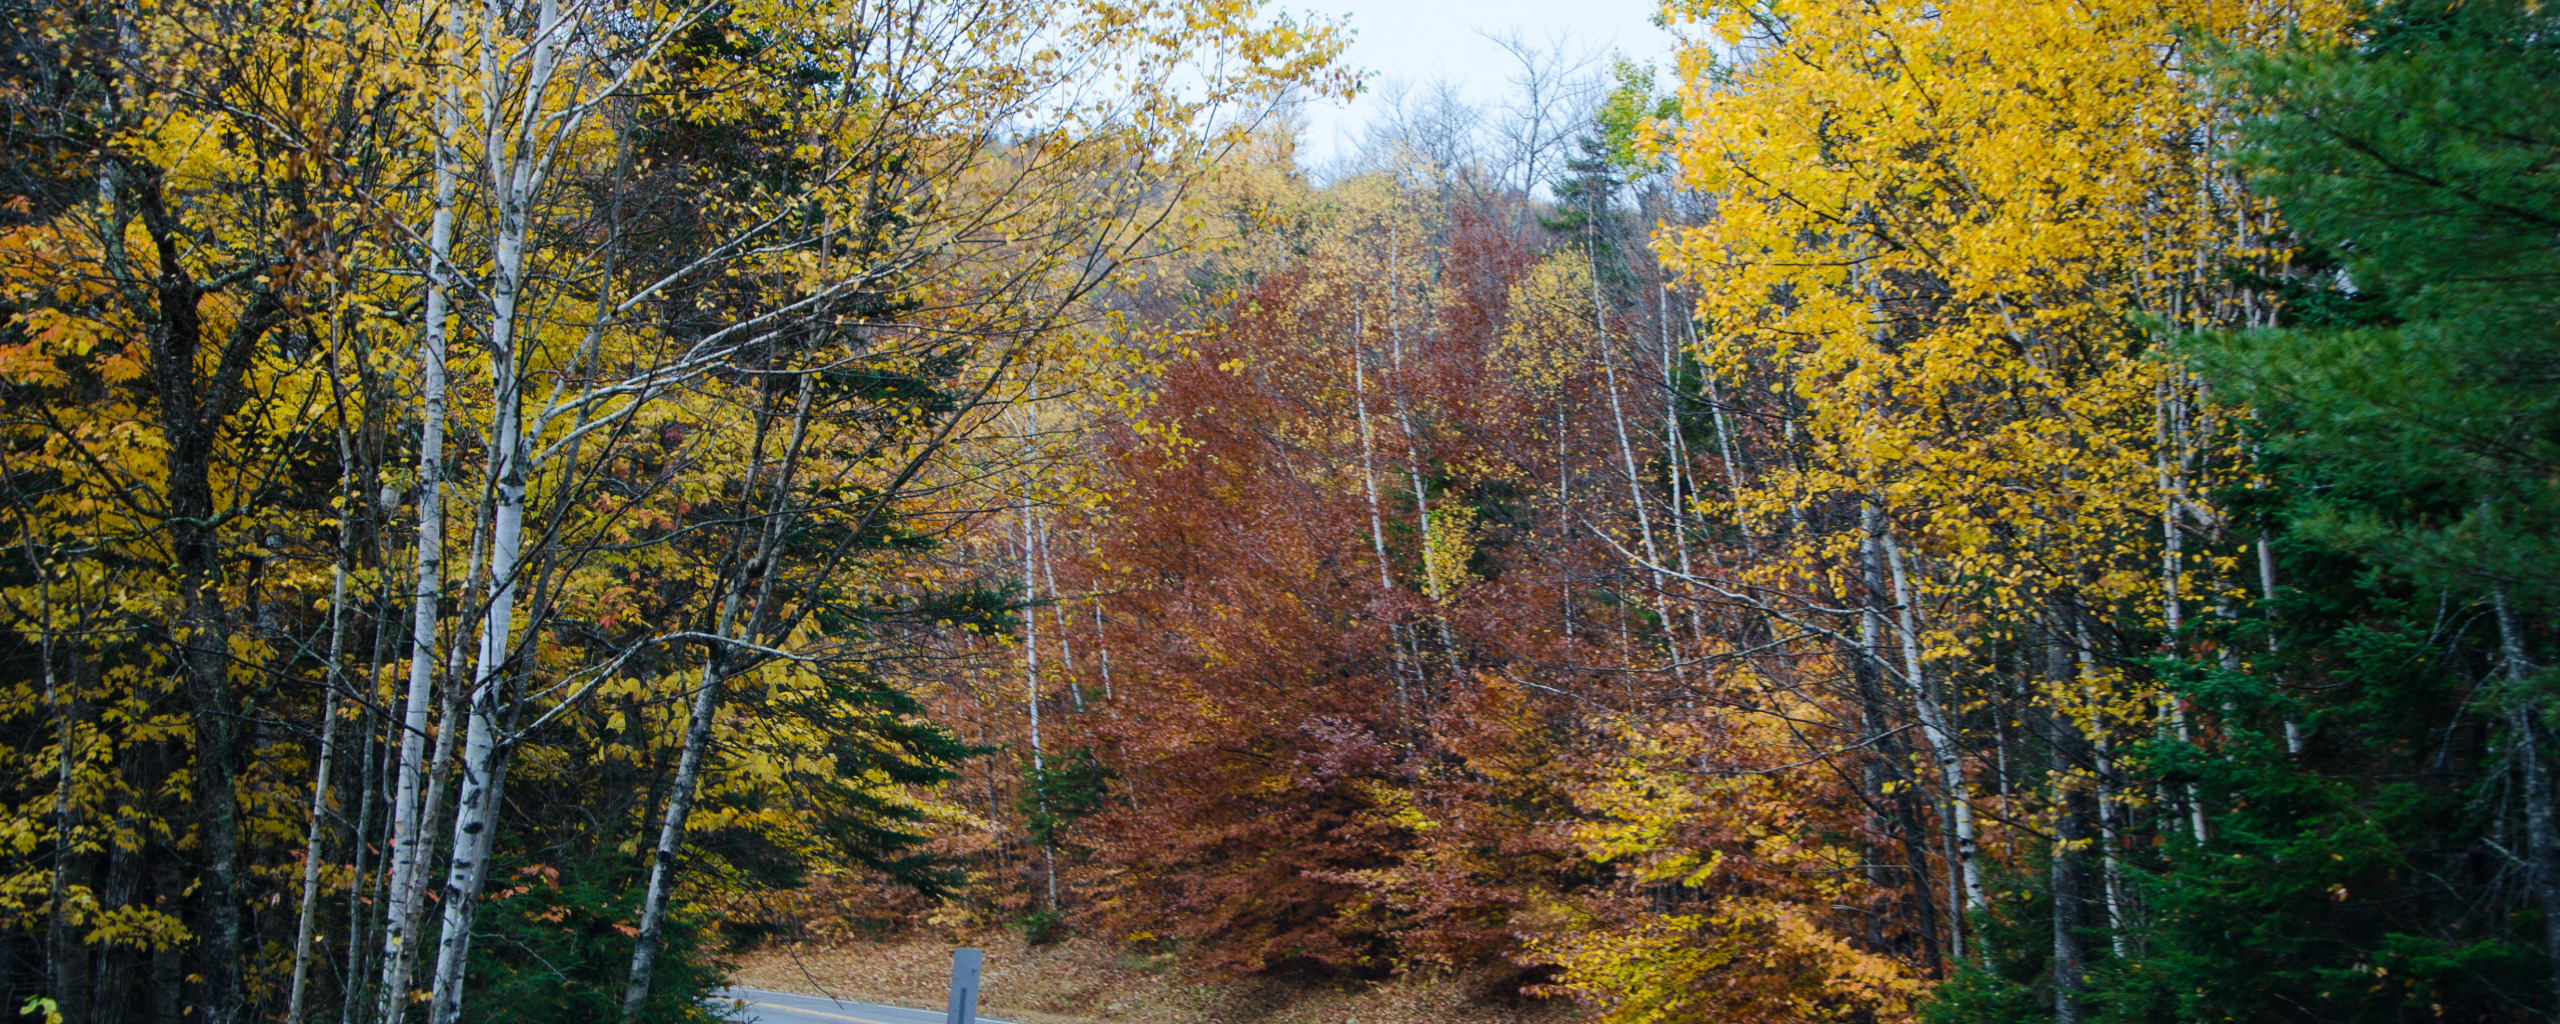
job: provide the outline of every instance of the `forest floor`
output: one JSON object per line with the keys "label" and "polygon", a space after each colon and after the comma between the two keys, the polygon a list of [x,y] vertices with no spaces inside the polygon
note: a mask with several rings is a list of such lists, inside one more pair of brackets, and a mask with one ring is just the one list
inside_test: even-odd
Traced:
{"label": "forest floor", "polygon": [[[1347,979],[1311,983],[1274,980],[1225,980],[1196,976],[1170,954],[1140,954],[1100,939],[1078,938],[1032,947],[1009,933],[972,939],[985,951],[981,1013],[1031,1024],[1570,1024],[1586,1015],[1568,1001],[1523,999],[1487,979],[1462,975],[1409,975],[1378,981]],[[829,948],[772,944],[736,955],[734,983],[752,988],[926,1008],[945,1005],[953,944],[930,934]]]}

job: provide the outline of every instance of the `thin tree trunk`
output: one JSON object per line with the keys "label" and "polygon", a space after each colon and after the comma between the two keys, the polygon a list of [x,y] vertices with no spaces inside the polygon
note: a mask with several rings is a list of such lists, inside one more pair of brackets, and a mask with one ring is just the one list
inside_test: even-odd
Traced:
{"label": "thin tree trunk", "polygon": [[322,724],[308,824],[301,901],[286,1016],[288,1023],[301,1021],[318,901],[322,834],[335,755],[336,716],[335,708],[343,682],[341,671],[345,617],[346,568],[343,554],[333,574],[328,670],[320,705]]}
{"label": "thin tree trunk", "polygon": [[[2180,649],[2179,635],[2183,625],[2183,530],[2180,520],[2185,505],[2184,484],[2183,406],[2177,384],[2165,376],[2158,387],[2158,414],[2159,478],[2164,500],[2162,570],[2163,612],[2165,629],[2164,652],[2175,657]],[[2200,844],[2206,842],[2210,834],[2205,810],[2196,787],[2190,782],[2184,788],[2193,839]],[[2195,742],[2185,701],[2171,694],[2166,698],[2176,735],[2182,743]]]}
{"label": "thin tree trunk", "polygon": [[1095,619],[1097,657],[1104,699],[1107,704],[1114,698],[1108,642],[1103,605],[1099,595],[1089,598]]}
{"label": "thin tree trunk", "polygon": [[32,573],[37,577],[39,635],[38,649],[43,701],[55,719],[56,734],[53,865],[49,873],[47,933],[44,946],[50,969],[47,979],[57,1009],[71,1019],[86,1009],[83,977],[88,956],[72,941],[72,929],[67,917],[68,873],[72,850],[72,794],[75,734],[73,713],[55,669],[53,608],[51,600],[51,569],[37,553],[35,525],[20,502],[22,550]]}
{"label": "thin tree trunk", "polygon": [[387,873],[373,861],[374,827],[381,787],[388,781],[383,773],[387,737],[382,734],[385,721],[376,709],[380,696],[381,670],[390,656],[393,641],[407,631],[393,628],[395,604],[392,555],[387,532],[398,503],[398,492],[382,480],[387,457],[388,432],[368,432],[371,439],[366,480],[378,484],[372,502],[369,538],[374,564],[381,568],[369,598],[372,641],[356,710],[361,714],[360,740],[354,746],[357,799],[349,831],[350,876],[347,891],[345,959],[340,976],[340,1024],[363,1024],[374,1005],[369,998],[374,965],[369,957],[378,938],[372,932],[388,893],[376,894]]}
{"label": "thin tree trunk", "polygon": [[[1045,818],[1049,811],[1045,757],[1041,726],[1041,705],[1042,691],[1038,653],[1038,620],[1035,560],[1037,545],[1037,517],[1027,496],[1021,509],[1022,596],[1024,636],[1026,701],[1032,745],[1034,798],[1040,814]],[[1046,910],[1056,912],[1058,902],[1054,843],[1044,834],[1041,844],[1045,877]],[[1038,409],[1034,406],[1025,410],[1027,434],[1038,433]]]}
{"label": "thin tree trunk", "polygon": [[1431,513],[1426,480],[1421,471],[1418,449],[1418,436],[1401,396],[1395,396],[1398,417],[1406,442],[1407,468],[1416,505],[1426,595],[1430,600],[1441,647],[1451,670],[1453,681],[1463,675],[1453,634],[1442,605],[1449,593],[1437,570],[1437,543],[1432,536]]}
{"label": "thin tree trunk", "polygon": [[513,632],[516,604],[522,590],[524,519],[532,456],[523,421],[524,361],[518,353],[519,306],[526,284],[526,251],[542,165],[534,131],[555,70],[562,18],[558,0],[542,0],[532,31],[533,45],[521,89],[527,115],[513,119],[502,116],[500,85],[506,73],[494,40],[506,20],[497,0],[490,0],[481,44],[482,117],[490,184],[497,197],[488,335],[493,414],[488,473],[496,485],[489,543],[489,595],[472,687],[464,703],[465,733],[430,1012],[431,1024],[460,1024],[471,928],[495,844],[503,793],[499,715],[508,671],[515,654]]}
{"label": "thin tree trunk", "polygon": [[[1035,799],[1042,814],[1048,813],[1044,749],[1041,730],[1041,691],[1038,656],[1036,594],[1033,572],[1034,565],[1035,527],[1029,507],[1025,504],[1022,527],[1024,580],[1023,585],[1026,704],[1028,709],[1033,758]],[[1046,909],[1054,912],[1057,907],[1057,887],[1053,844],[1044,835],[1042,844],[1046,878]]]}
{"label": "thin tree trunk", "polygon": [[[1742,490],[1738,460],[1721,393],[1718,372],[1710,365],[1706,365],[1702,375],[1708,398],[1712,423],[1717,435],[1718,445],[1728,483],[1730,497],[1736,502],[1735,521],[1747,554],[1756,554],[1750,531],[1748,518],[1739,506]],[[1697,343],[1694,321],[1686,321],[1693,345]]]}
{"label": "thin tree trunk", "polygon": [[[1373,542],[1373,550],[1383,595],[1396,590],[1390,571],[1388,550],[1383,533],[1383,517],[1376,475],[1372,424],[1366,401],[1365,383],[1364,318],[1356,313],[1351,351],[1354,368],[1356,417],[1361,445],[1363,480]],[[1390,621],[1392,670],[1400,713],[1408,713],[1410,702],[1407,683],[1401,624]]]}
{"label": "thin tree trunk", "polygon": [[[2054,827],[2055,840],[2050,863],[2053,944],[2051,974],[2056,1024],[2078,1024],[2082,1017],[2085,986],[2080,856],[2073,847],[2082,840],[2076,794],[2066,787],[2055,795],[2058,811]],[[2050,769],[2056,779],[2066,779],[2072,769],[2068,752],[2070,724],[2058,713],[2049,720],[2052,736]]]}
{"label": "thin tree trunk", "polygon": [[[2262,598],[2268,604],[2270,619],[2276,592],[2276,578],[2275,565],[2268,535],[2262,532],[2255,543]],[[2283,718],[2284,739],[2288,755],[2300,755],[2303,744],[2303,735],[2299,724],[2289,708]],[[2268,634],[2268,648],[2270,655],[2282,655],[2281,642],[2271,622]],[[2280,694],[2283,689],[2283,680],[2280,673],[2273,679]]]}
{"label": "thin tree trunk", "polygon": [[1425,583],[1442,648],[1451,670],[1453,682],[1463,675],[1452,631],[1444,611],[1444,603],[1450,592],[1447,584],[1439,578],[1436,542],[1432,537],[1431,516],[1426,481],[1420,469],[1419,456],[1409,416],[1403,413],[1399,402],[1399,416],[1404,422],[1407,439],[1408,470],[1417,507],[1417,515],[1422,547]]}
{"label": "thin tree trunk", "polygon": [[[1454,637],[1441,603],[1444,594],[1436,571],[1435,543],[1432,537],[1428,495],[1418,456],[1419,437],[1401,391],[1391,387],[1390,393],[1406,443],[1408,471],[1413,483],[1423,556],[1424,581],[1442,649],[1451,669],[1453,683],[1463,675]],[[1403,370],[1403,350],[1401,328],[1401,223],[1391,225],[1389,271],[1389,332],[1391,364],[1399,374]],[[1415,640],[1417,680],[1421,680],[1419,639]]]}
{"label": "thin tree trunk", "polygon": [[[453,768],[461,736],[467,688],[457,684],[467,664],[464,645],[458,639],[449,645],[450,655],[443,677],[442,694],[434,751],[427,765],[425,795],[416,815],[424,830],[443,818],[443,805],[454,776]],[[405,893],[390,898],[405,901],[407,935],[422,936],[428,907],[424,894],[432,878],[425,866],[434,852],[433,832],[428,832],[419,851],[419,864],[406,881]],[[415,952],[395,964],[386,962],[386,980],[395,966],[398,972],[395,984],[387,981],[381,998],[388,1002],[396,992],[398,1001],[386,1010],[385,1024],[395,1024],[410,1002],[410,986],[414,978]],[[458,591],[467,595],[478,588],[486,533],[480,508],[475,506],[472,526],[473,538],[467,571]],[[454,624],[457,637],[469,627],[467,617]],[[413,951],[419,947],[413,941],[408,947]]]}
{"label": "thin tree trunk", "polygon": [[460,755],[460,776],[449,864],[443,888],[443,913],[431,998],[430,1020],[436,1024],[459,1024],[472,923],[493,852],[502,800],[500,716],[508,667],[515,652],[511,634],[520,584],[524,504],[527,488],[516,396],[509,382],[500,386],[496,468],[501,474],[491,539],[489,608],[483,623],[473,681],[461,708],[465,732]]}
{"label": "thin tree trunk", "polygon": [[[1678,361],[1669,326],[1671,297],[1665,284],[1658,291],[1658,319],[1663,369],[1665,456],[1669,472],[1669,498],[1665,524],[1673,539],[1680,576],[1685,581],[1695,580],[1685,524],[1689,510],[1683,500],[1689,457],[1679,418],[1680,389],[1677,378]],[[1704,657],[1707,641],[1697,605],[1694,583],[1684,582],[1684,600],[1691,636]],[[1689,483],[1688,493],[1694,493],[1694,482]]]}
{"label": "thin tree trunk", "polygon": [[1070,697],[1075,710],[1080,713],[1086,710],[1081,687],[1076,681],[1076,668],[1070,641],[1066,605],[1061,599],[1055,576],[1049,534],[1044,521],[1035,519],[1041,566],[1056,624],[1057,645],[1060,651],[1060,668],[1069,682]]}
{"label": "thin tree trunk", "polygon": [[[802,374],[784,463],[776,476],[775,495],[745,552],[735,582],[727,588],[688,724],[686,737],[656,844],[625,991],[622,1020],[635,1021],[646,1005],[657,955],[663,946],[663,929],[691,808],[699,790],[701,763],[708,753],[713,717],[718,711],[720,691],[730,673],[724,671],[728,657],[719,644],[733,636],[744,594],[752,586],[757,592],[757,602],[745,625],[747,639],[755,639],[770,604],[769,572],[779,553],[815,391],[815,374]],[[743,514],[752,509],[765,445],[765,426],[759,424],[753,460],[738,502]]]}
{"label": "thin tree trunk", "polygon": [[[2094,741],[2097,813],[2101,846],[2103,895],[2112,952],[2119,960],[2128,957],[2130,936],[2125,919],[2125,894],[2120,857],[2119,821],[2122,802],[2116,798],[2108,725],[2101,723]],[[2097,685],[2093,643],[2084,609],[2070,608],[2078,677],[2082,688],[2094,690]]]}
{"label": "thin tree trunk", "polygon": [[[382,782],[381,763],[387,746],[379,735],[382,720],[370,709],[372,700],[366,700],[364,740],[360,748],[360,801],[351,832],[352,873],[348,889],[346,963],[342,976],[340,1020],[346,1024],[358,1024],[371,1005],[365,998],[370,967],[366,955],[372,945],[368,930],[375,917],[367,912],[369,890],[376,890],[385,879],[378,866],[371,864],[372,824],[376,815],[376,802]],[[368,691],[376,690],[387,637],[392,633],[385,614],[389,603],[377,594],[374,654],[366,677]]]}
{"label": "thin tree trunk", "polygon": [[[1861,746],[1867,750],[1862,762],[1862,796],[1869,809],[1871,826],[1881,834],[1896,837],[1903,848],[1909,888],[1920,913],[1925,955],[1933,976],[1942,969],[1937,934],[1937,907],[1922,833],[1926,827],[1911,780],[1901,777],[1910,760],[1908,749],[1894,735],[1881,680],[1887,636],[1878,602],[1885,588],[1884,573],[1875,544],[1862,544],[1859,569],[1865,596],[1860,609],[1858,642],[1851,660],[1852,675],[1860,703]],[[1892,887],[1885,861],[1877,856],[1869,870],[1870,883],[1881,891]],[[1965,957],[1960,924],[1951,920],[1950,949],[1959,962]],[[1884,940],[1879,920],[1870,923],[1871,941],[1881,946]],[[1902,783],[1891,796],[1895,812],[1887,814],[1888,783]],[[1956,897],[1951,884],[1948,901],[1951,911]]]}
{"label": "thin tree trunk", "polygon": [[[428,722],[432,707],[442,585],[444,435],[447,418],[446,326],[450,308],[451,254],[458,157],[451,144],[460,127],[450,86],[439,98],[434,203],[428,239],[427,293],[418,358],[421,372],[420,417],[416,497],[418,530],[415,553],[411,663],[403,716],[398,724],[400,757],[394,770],[389,829],[390,861],[384,911],[383,964],[376,1018],[384,1024],[397,1024],[406,1005],[418,914],[414,904],[420,893],[428,821],[420,806]],[[457,3],[448,16],[447,39],[459,41],[462,17]]]}
{"label": "thin tree trunk", "polygon": [[[1570,498],[1570,466],[1565,398],[1560,388],[1555,405],[1556,421],[1558,496],[1558,544],[1569,551],[1572,534]],[[1563,636],[1570,641],[1575,635],[1575,626],[1571,577],[1569,567],[1560,583]]]}
{"label": "thin tree trunk", "polygon": [[1883,551],[1890,574],[1897,608],[1896,621],[1906,679],[1913,691],[1924,729],[1940,770],[1942,785],[1946,788],[1956,846],[1956,872],[1960,876],[1965,912],[1979,912],[1984,908],[1974,816],[1956,723],[1944,699],[1946,695],[1936,693],[1925,673],[1924,658],[1916,627],[1917,596],[1909,582],[1904,560],[1880,509],[1869,503],[1874,531]]}
{"label": "thin tree trunk", "polygon": [[2543,914],[2547,960],[2555,992],[2560,992],[2560,829],[2555,829],[2551,772],[2540,741],[2540,702],[2526,690],[2534,668],[2525,645],[2524,628],[2514,610],[2508,587],[2502,581],[2493,587],[2493,602],[2501,636],[2502,659],[2512,690],[2507,704],[2517,774],[2526,812],[2528,883]]}
{"label": "thin tree trunk", "polygon": [[1614,350],[1607,332],[1601,298],[1595,248],[1590,255],[1591,298],[1594,304],[1595,341],[1600,350],[1614,426],[1647,565],[1654,600],[1676,676],[1682,676],[1679,644],[1672,630],[1659,555],[1640,473],[1623,409],[1620,387],[1615,369]]}
{"label": "thin tree trunk", "polygon": [[[646,1005],[658,952],[662,948],[665,917],[689,815],[698,788],[701,764],[709,745],[712,721],[718,710],[720,689],[726,681],[722,671],[723,653],[715,640],[701,674],[699,688],[694,696],[673,787],[666,804],[649,871],[649,879],[625,990],[621,1017],[625,1022],[636,1020]],[[740,606],[740,592],[734,587],[722,602],[718,635],[726,638]]]}

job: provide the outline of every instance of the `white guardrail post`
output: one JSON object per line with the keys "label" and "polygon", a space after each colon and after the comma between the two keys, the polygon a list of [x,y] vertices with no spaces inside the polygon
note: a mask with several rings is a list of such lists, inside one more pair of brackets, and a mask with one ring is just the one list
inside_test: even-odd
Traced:
{"label": "white guardrail post", "polygon": [[973,948],[956,949],[953,957],[949,1003],[945,1024],[975,1024],[983,955],[981,950]]}

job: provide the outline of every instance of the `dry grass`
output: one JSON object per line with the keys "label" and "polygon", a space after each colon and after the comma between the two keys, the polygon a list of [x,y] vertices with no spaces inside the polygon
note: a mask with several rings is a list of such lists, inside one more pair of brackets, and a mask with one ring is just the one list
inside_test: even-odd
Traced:
{"label": "dry grass", "polygon": [[[1403,977],[1381,982],[1346,981],[1312,985],[1265,981],[1222,981],[1189,975],[1173,956],[1132,953],[1100,940],[1085,937],[1033,948],[1006,932],[971,937],[985,952],[982,1013],[1039,1024],[1567,1024],[1578,1016],[1574,1007],[1560,1002],[1486,998],[1487,983],[1463,976]],[[953,943],[927,933],[884,942],[821,948],[769,945],[738,956],[737,984],[755,988],[927,1008],[944,1006]]]}

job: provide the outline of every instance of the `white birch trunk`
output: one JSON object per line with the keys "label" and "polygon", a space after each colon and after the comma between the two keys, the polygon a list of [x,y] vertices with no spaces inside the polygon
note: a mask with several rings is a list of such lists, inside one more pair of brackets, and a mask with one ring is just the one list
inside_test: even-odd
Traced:
{"label": "white birch trunk", "polygon": [[1417,507],[1417,515],[1423,554],[1423,566],[1427,595],[1433,603],[1433,612],[1443,650],[1455,679],[1464,674],[1455,647],[1454,637],[1441,605],[1448,593],[1447,585],[1439,578],[1436,542],[1432,539],[1431,514],[1427,494],[1427,483],[1420,469],[1418,448],[1409,415],[1403,411],[1399,401],[1399,418],[1406,434],[1407,467]]}
{"label": "white birch trunk", "polygon": [[343,558],[334,568],[328,668],[320,708],[322,723],[306,837],[306,850],[292,974],[289,986],[286,1021],[295,1024],[301,1021],[317,909],[323,825],[334,760],[337,716],[334,712],[342,682],[340,667],[343,651],[346,569]]}
{"label": "white birch trunk", "polygon": [[1613,347],[1607,333],[1598,280],[1598,268],[1595,255],[1589,261],[1595,330],[1594,339],[1600,351],[1613,422],[1644,552],[1653,596],[1665,641],[1669,646],[1675,675],[1681,675],[1679,643],[1671,628],[1660,560],[1639,470],[1621,401],[1621,389],[1615,372]]}
{"label": "white birch trunk", "polygon": [[1104,700],[1108,704],[1113,698],[1113,687],[1104,611],[1101,600],[1098,596],[1091,599],[1095,625],[1097,655]]}
{"label": "white birch trunk", "polygon": [[[397,1024],[405,1005],[414,948],[415,909],[427,819],[421,815],[420,798],[429,715],[432,707],[442,579],[444,434],[447,416],[446,323],[448,317],[456,169],[451,139],[458,132],[449,88],[438,102],[434,205],[428,237],[427,294],[418,355],[421,371],[421,418],[416,492],[418,531],[414,576],[411,663],[402,718],[388,841],[390,856],[384,913],[383,966],[375,1016],[386,1024]],[[459,6],[448,23],[448,38],[460,37]]]}
{"label": "white birch trunk", "polygon": [[1913,692],[1924,731],[1938,765],[1949,803],[1963,894],[1967,911],[1980,911],[1985,903],[1981,882],[1976,830],[1968,780],[1957,733],[1957,723],[1926,678],[1924,652],[1917,636],[1916,595],[1909,581],[1905,561],[1879,509],[1877,529],[1889,568],[1897,609],[1895,620],[1903,661],[1903,672]]}
{"label": "white birch trunk", "polygon": [[[1694,494],[1694,484],[1687,481],[1688,453],[1679,420],[1678,354],[1670,330],[1670,295],[1666,284],[1658,287],[1657,323],[1660,338],[1664,398],[1664,431],[1670,490],[1666,526],[1673,540],[1681,579],[1693,582],[1695,575],[1683,523],[1689,510],[1683,500],[1684,494]],[[1707,643],[1703,624],[1698,611],[1694,583],[1684,583],[1684,599],[1691,635],[1703,653]],[[1681,669],[1675,658],[1675,670]]]}
{"label": "white birch trunk", "polygon": [[[1037,545],[1037,519],[1027,496],[1021,509],[1022,581],[1026,698],[1033,757],[1034,797],[1043,816],[1048,812],[1043,736],[1037,624],[1035,560]],[[1058,905],[1054,845],[1044,840],[1042,844],[1047,909],[1054,912]],[[1026,435],[1036,437],[1039,432],[1037,407],[1025,409]]]}
{"label": "white birch trunk", "polygon": [[520,302],[525,284],[525,255],[542,156],[536,130],[555,68],[555,45],[563,19],[558,0],[542,0],[533,30],[534,43],[523,87],[521,129],[510,139],[497,87],[505,73],[493,39],[507,18],[499,0],[491,0],[486,10],[481,59],[489,180],[499,189],[488,339],[494,413],[489,471],[496,482],[489,546],[489,597],[471,689],[464,703],[465,728],[452,845],[444,889],[442,926],[430,1003],[431,1024],[460,1024],[472,922],[486,878],[502,803],[498,712],[502,689],[513,651],[514,612],[521,585],[525,505],[532,465],[523,427],[523,378],[516,340]]}
{"label": "white birch trunk", "polygon": [[[2123,878],[2119,846],[2118,817],[2121,811],[2112,769],[2110,726],[2101,722],[2094,740],[2096,756],[2098,819],[2100,828],[2104,901],[2113,953],[2120,958],[2128,957],[2130,936],[2125,923]],[[2079,679],[2083,687],[2093,689],[2097,686],[2093,644],[2084,613],[2075,611],[2073,625]]]}
{"label": "white birch trunk", "polygon": [[[1738,461],[1722,400],[1718,375],[1710,363],[1702,366],[1703,383],[1710,406],[1711,420],[1717,435],[1718,445],[1728,482],[1729,492],[1736,500],[1735,519],[1747,552],[1753,552],[1748,519],[1739,507],[1739,500],[1742,493]],[[1683,320],[1692,346],[1701,344],[1696,337],[1694,320]]]}
{"label": "white birch trunk", "polygon": [[[443,910],[430,1012],[432,1024],[458,1024],[461,1018],[471,925],[494,846],[502,797],[499,724],[500,699],[513,648],[511,640],[523,538],[523,518],[527,484],[516,391],[511,380],[499,389],[498,468],[501,473],[491,538],[489,609],[482,627],[478,662],[463,708],[465,732],[460,755],[460,777],[448,871],[443,888]],[[498,347],[492,359],[506,360],[506,349]]]}
{"label": "white birch trunk", "polygon": [[[1389,566],[1389,555],[1383,532],[1383,516],[1375,468],[1373,430],[1365,393],[1364,318],[1355,314],[1351,353],[1354,368],[1356,420],[1361,444],[1363,480],[1377,569],[1383,591],[1392,592],[1395,588]],[[1392,670],[1400,711],[1410,705],[1400,625],[1390,622]]]}
{"label": "white birch trunk", "polygon": [[[2163,616],[2165,630],[2164,651],[2174,656],[2180,648],[2178,637],[2183,625],[2183,531],[2180,520],[2185,505],[2184,484],[2183,410],[2176,381],[2165,376],[2158,387],[2158,408],[2159,484],[2164,497],[2162,569]],[[2209,838],[2207,815],[2195,785],[2184,786],[2193,839],[2201,844]],[[2192,743],[2194,739],[2186,702],[2174,696],[2165,696],[2176,736],[2181,742]]]}
{"label": "white birch trunk", "polygon": [[[416,812],[422,831],[441,819],[453,774],[452,770],[462,731],[460,726],[467,688],[456,685],[469,663],[459,633],[469,622],[461,619],[454,624],[457,639],[449,644],[443,675],[443,695],[433,751],[427,763],[424,799]],[[407,935],[421,937],[429,905],[423,896],[433,879],[426,866],[434,847],[433,840],[422,838],[418,861],[402,889]],[[466,569],[458,582],[457,593],[472,594],[480,585],[486,540],[483,502],[474,501]],[[402,993],[399,1001],[385,1010],[385,1021],[394,1022],[410,1001],[407,996],[414,975],[415,955],[421,945],[414,941],[399,965],[398,985],[385,987],[385,991]]]}
{"label": "white birch trunk", "polygon": [[[1555,404],[1556,420],[1558,495],[1558,544],[1568,546],[1572,535],[1570,497],[1570,461],[1567,440],[1567,417],[1563,394],[1560,388]],[[1573,612],[1572,584],[1568,581],[1560,584],[1563,634],[1568,641],[1575,636],[1576,628]]]}
{"label": "white birch trunk", "polygon": [[[2271,609],[2276,587],[2275,565],[2268,535],[2260,533],[2255,544],[2262,598]],[[2288,710],[2283,719],[2284,739],[2288,755],[2298,755],[2302,752],[2303,735],[2299,722]],[[2281,655],[2281,642],[2271,625],[2268,635],[2268,647],[2270,655]],[[2284,682],[2279,674],[2275,679],[2280,693]]]}
{"label": "white birch trunk", "polygon": [[1069,680],[1071,701],[1076,711],[1082,712],[1086,710],[1081,687],[1074,682],[1076,668],[1071,646],[1065,602],[1061,599],[1055,576],[1050,534],[1044,521],[1035,519],[1041,569],[1053,610],[1061,669]]}
{"label": "white birch trunk", "polygon": [[[2550,768],[2542,754],[2538,723],[2543,703],[2528,691],[2534,667],[2525,647],[2524,629],[2515,612],[2509,589],[2502,581],[2492,588],[2493,609],[2499,626],[2503,667],[2513,690],[2508,699],[2508,718],[2521,799],[2526,814],[2527,888],[2533,892],[2543,916],[2547,964],[2555,985],[2560,985],[2560,825],[2555,825]],[[2484,519],[2489,502],[2482,500]]]}
{"label": "white birch trunk", "polygon": [[[1399,424],[1406,441],[1407,467],[1416,501],[1426,592],[1432,603],[1432,611],[1442,649],[1451,669],[1453,681],[1463,676],[1453,634],[1441,605],[1444,593],[1436,569],[1436,545],[1432,538],[1431,519],[1425,482],[1420,470],[1417,433],[1402,394],[1391,390]],[[1393,367],[1401,372],[1403,351],[1401,331],[1401,266],[1400,223],[1391,228],[1389,272],[1390,355]],[[1418,638],[1415,642],[1417,661],[1420,657]]]}
{"label": "white birch trunk", "polygon": [[[1022,527],[1025,670],[1026,698],[1033,757],[1035,797],[1043,813],[1047,812],[1045,757],[1041,729],[1041,690],[1038,659],[1036,593],[1033,573],[1036,538],[1034,521],[1026,502]],[[1047,910],[1057,909],[1057,886],[1053,845],[1045,841],[1042,845],[1046,880]]]}

